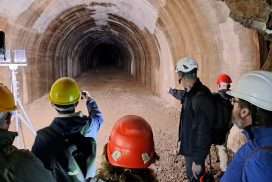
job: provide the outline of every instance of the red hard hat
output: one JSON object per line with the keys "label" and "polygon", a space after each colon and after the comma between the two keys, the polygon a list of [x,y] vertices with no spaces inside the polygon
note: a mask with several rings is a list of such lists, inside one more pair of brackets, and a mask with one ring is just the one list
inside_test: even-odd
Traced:
{"label": "red hard hat", "polygon": [[107,156],[110,164],[114,166],[126,168],[137,169],[146,168],[154,161],[155,153],[153,135],[152,130],[149,124],[142,118],[138,116],[134,115],[127,115],[118,120],[115,124],[112,130],[107,146]]}
{"label": "red hard hat", "polygon": [[225,74],[220,74],[217,79],[217,84],[219,84],[223,82],[224,83],[231,84],[232,82],[232,80],[229,75]]}

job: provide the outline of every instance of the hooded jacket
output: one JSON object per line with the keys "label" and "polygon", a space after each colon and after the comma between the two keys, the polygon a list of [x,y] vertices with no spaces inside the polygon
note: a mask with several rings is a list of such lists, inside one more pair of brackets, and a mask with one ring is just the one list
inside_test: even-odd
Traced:
{"label": "hooded jacket", "polygon": [[15,147],[12,144],[14,140],[18,133],[1,130],[0,131],[0,181],[3,182],[38,182],[55,182],[55,181],[49,170],[46,170],[41,161],[37,158],[30,152],[27,150],[20,150]]}
{"label": "hooded jacket", "polygon": [[[62,114],[55,118],[54,119],[50,126],[39,130],[32,149],[33,153],[42,161],[47,169],[51,170],[58,181],[79,181],[90,178],[95,176],[96,169],[95,165],[96,145],[96,138],[99,131],[104,120],[103,116],[94,100],[88,100],[86,104],[89,112],[89,116],[85,116],[80,112],[68,114]],[[78,148],[85,156],[84,167],[85,171],[82,171],[82,169],[73,155],[74,155]],[[57,166],[60,165],[61,167]]]}

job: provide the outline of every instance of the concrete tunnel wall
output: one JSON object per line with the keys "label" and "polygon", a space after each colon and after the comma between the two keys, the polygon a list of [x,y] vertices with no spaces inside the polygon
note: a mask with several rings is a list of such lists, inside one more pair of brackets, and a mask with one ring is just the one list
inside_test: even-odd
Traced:
{"label": "concrete tunnel wall", "polygon": [[[29,66],[22,71],[20,78],[24,88],[24,101],[30,102],[46,93],[55,79],[61,76],[68,76],[77,77],[88,68],[98,64],[94,62],[97,48],[102,45],[112,46],[119,51],[119,56],[122,61],[121,68],[149,88],[156,94],[172,102],[167,93],[168,87],[178,85],[174,70],[174,66],[178,59],[185,56],[191,56],[198,60],[200,67],[200,78],[212,88],[216,87],[214,81],[218,73],[225,72],[233,76],[236,81],[242,73],[259,67],[259,52],[258,37],[255,31],[244,28],[228,17],[229,11],[225,3],[212,0],[103,0],[98,1],[86,0],[45,0],[41,1],[27,0],[1,0],[0,5],[0,29],[6,31],[6,47],[15,49],[26,48]],[[0,80],[8,84],[8,70],[0,68]]]}

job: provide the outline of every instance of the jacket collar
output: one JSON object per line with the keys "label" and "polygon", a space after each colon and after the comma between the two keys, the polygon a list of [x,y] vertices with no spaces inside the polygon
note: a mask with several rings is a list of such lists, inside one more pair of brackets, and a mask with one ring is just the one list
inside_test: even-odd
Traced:
{"label": "jacket collar", "polygon": [[222,98],[226,100],[230,100],[232,98],[227,94],[228,90],[219,90],[218,93]]}
{"label": "jacket collar", "polygon": [[68,135],[75,133],[80,132],[83,126],[84,127],[87,123],[87,118],[80,112],[76,112],[78,113],[64,114],[58,115],[51,124],[50,127],[54,128],[57,132],[65,136]]}
{"label": "jacket collar", "polygon": [[83,117],[84,116],[82,112],[80,111],[78,112],[63,114],[59,113],[57,117],[60,118],[76,117]]}
{"label": "jacket collar", "polygon": [[12,144],[14,140],[17,135],[17,133],[15,132],[8,131],[0,129],[0,148],[4,148],[4,146],[11,145],[12,145]]}
{"label": "jacket collar", "polygon": [[192,88],[188,93],[190,95],[194,95],[203,85],[201,81],[200,81],[198,77]]}

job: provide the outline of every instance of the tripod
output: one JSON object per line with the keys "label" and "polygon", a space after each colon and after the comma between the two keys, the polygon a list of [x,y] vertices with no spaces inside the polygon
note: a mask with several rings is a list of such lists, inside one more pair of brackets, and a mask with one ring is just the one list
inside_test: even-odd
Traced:
{"label": "tripod", "polygon": [[25,148],[26,147],[25,140],[23,132],[22,123],[26,125],[29,130],[30,130],[35,137],[36,133],[36,132],[31,121],[26,112],[20,99],[19,90],[19,84],[16,77],[18,66],[21,66],[18,64],[19,65],[13,64],[15,65],[9,65],[9,68],[11,72],[12,88],[13,93],[17,109],[14,113],[14,116],[16,131],[17,132],[19,137],[16,138],[16,143],[17,147],[21,147]]}
{"label": "tripod", "polygon": [[10,59],[11,61],[10,51],[7,55],[8,60],[5,55],[0,60],[0,66],[4,66],[9,68],[11,75],[11,89],[13,93],[14,98],[17,109],[13,112],[13,119],[15,120],[15,124],[16,132],[18,133],[18,137],[16,137],[15,144],[17,147],[22,148],[26,148],[25,138],[24,136],[22,124],[26,124],[24,125],[31,131],[34,136],[36,135],[36,132],[31,121],[28,116],[24,108],[20,98],[19,89],[19,84],[16,76],[18,72],[17,71],[20,66],[27,66],[25,57],[25,53],[23,51],[23,54],[18,51],[19,52],[18,54],[20,57],[16,59],[16,50],[15,53],[15,59],[14,59],[16,63],[11,63]]}

